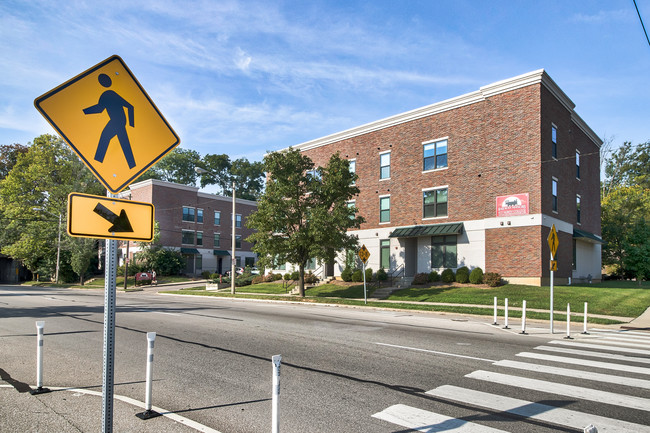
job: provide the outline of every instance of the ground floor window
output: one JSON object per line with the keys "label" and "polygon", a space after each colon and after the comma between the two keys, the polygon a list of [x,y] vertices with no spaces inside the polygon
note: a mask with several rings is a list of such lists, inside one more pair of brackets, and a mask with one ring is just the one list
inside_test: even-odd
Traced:
{"label": "ground floor window", "polygon": [[185,262],[185,266],[184,273],[188,275],[191,275],[199,273],[202,271],[202,254],[182,254]]}
{"label": "ground floor window", "polygon": [[380,267],[387,271],[390,269],[390,240],[380,240]]}
{"label": "ground floor window", "polygon": [[431,262],[431,266],[433,269],[440,268],[457,268],[457,235],[447,235],[445,236],[436,236],[432,237]]}
{"label": "ground floor window", "polygon": [[307,263],[305,267],[305,270],[315,270],[316,268],[316,259],[312,258]]}
{"label": "ground floor window", "polygon": [[245,267],[253,267],[255,264],[255,258],[253,257],[245,257]]}

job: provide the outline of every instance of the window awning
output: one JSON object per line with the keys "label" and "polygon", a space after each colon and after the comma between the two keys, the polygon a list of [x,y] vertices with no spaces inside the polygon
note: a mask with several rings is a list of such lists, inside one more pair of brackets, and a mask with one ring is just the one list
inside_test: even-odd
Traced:
{"label": "window awning", "polygon": [[181,248],[181,253],[184,254],[199,254],[199,251],[195,248]]}
{"label": "window awning", "polygon": [[573,231],[573,238],[576,239],[580,239],[589,242],[594,243],[598,243],[602,244],[604,243],[601,237],[592,233],[578,229],[574,228]]}
{"label": "window awning", "polygon": [[417,225],[395,229],[388,237],[408,237],[429,236],[444,235],[461,234],[463,230],[463,222],[459,223],[450,223],[427,225]]}
{"label": "window awning", "polygon": [[223,256],[230,255],[230,252],[226,250],[213,250],[213,254],[219,256]]}

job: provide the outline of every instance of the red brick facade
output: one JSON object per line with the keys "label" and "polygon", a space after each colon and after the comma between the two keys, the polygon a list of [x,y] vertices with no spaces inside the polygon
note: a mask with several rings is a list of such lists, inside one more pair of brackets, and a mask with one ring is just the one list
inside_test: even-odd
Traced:
{"label": "red brick facade", "polygon": [[[312,158],[316,165],[325,165],[330,155],[338,151],[345,158],[355,160],[360,192],[354,203],[366,221],[357,232],[372,245],[388,235],[387,230],[402,227],[461,222],[474,234],[467,233],[466,239],[459,236],[459,262],[472,267],[481,266],[486,272],[498,272],[511,279],[539,283],[548,276],[549,254],[546,240],[551,224],[556,224],[560,239],[558,277],[580,277],[588,271],[595,278],[599,278],[600,260],[597,238],[600,234],[599,153],[600,140],[573,110],[574,105],[544,71],[538,71],[483,87],[476,92],[296,146]],[[495,197],[529,193],[529,215],[508,218],[496,218]],[[423,212],[423,189],[446,187],[448,191],[448,215],[438,218],[425,218]],[[597,236],[592,248],[598,249],[581,270],[573,270],[573,237],[576,228]],[[423,143],[443,138],[447,139],[447,167],[423,171]],[[381,196],[390,196],[390,223],[380,223],[379,201]],[[390,178],[380,180],[380,154],[390,151]],[[418,251],[417,272],[427,272],[426,252]],[[557,156],[552,155],[551,131],[554,126],[557,132]],[[557,180],[557,212],[553,211],[552,180]],[[393,247],[402,248],[408,243],[391,243],[391,251],[398,257],[409,257],[409,253],[395,252]],[[576,198],[579,194],[581,201],[581,222],[577,221]],[[580,179],[577,178],[576,153],[579,153]],[[460,261],[460,250],[468,252]],[[419,240],[418,244],[426,246],[428,241]]]}

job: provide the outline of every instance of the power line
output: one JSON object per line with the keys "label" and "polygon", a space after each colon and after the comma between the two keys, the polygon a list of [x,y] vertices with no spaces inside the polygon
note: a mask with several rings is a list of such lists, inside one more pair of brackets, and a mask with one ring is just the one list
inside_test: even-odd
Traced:
{"label": "power line", "polygon": [[639,19],[643,29],[645,35],[649,45],[650,45],[650,39],[646,30],[640,13],[637,5],[636,0],[633,0]]}

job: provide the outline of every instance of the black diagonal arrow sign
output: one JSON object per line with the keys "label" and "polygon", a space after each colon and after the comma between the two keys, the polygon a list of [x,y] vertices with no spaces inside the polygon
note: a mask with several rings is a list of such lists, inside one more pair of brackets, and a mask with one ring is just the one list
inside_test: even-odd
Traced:
{"label": "black diagonal arrow sign", "polygon": [[77,193],[70,193],[68,203],[68,232],[69,236],[139,241],[149,242],[153,240],[154,230],[154,206],[150,203],[142,202]]}
{"label": "black diagonal arrow sign", "polygon": [[108,230],[108,232],[133,232],[133,229],[124,209],[121,210],[119,216],[106,207],[102,204],[98,203],[94,209],[95,214],[96,213],[106,220],[113,224]]}

